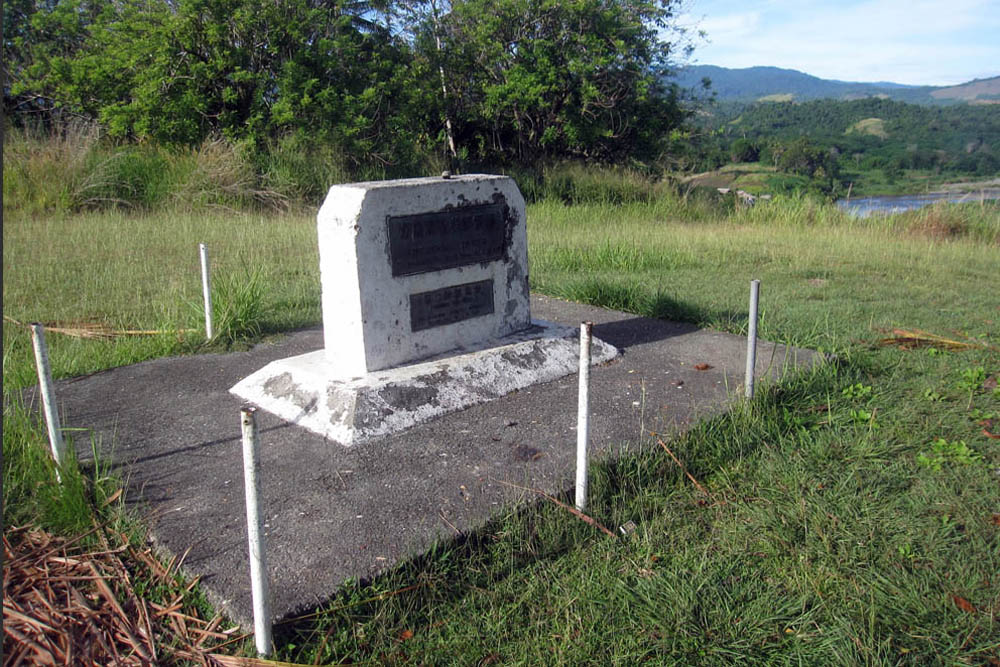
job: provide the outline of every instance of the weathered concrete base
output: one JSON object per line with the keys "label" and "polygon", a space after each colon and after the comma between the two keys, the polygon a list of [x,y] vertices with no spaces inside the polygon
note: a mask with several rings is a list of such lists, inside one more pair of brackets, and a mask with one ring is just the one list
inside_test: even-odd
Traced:
{"label": "weathered concrete base", "polygon": [[[232,387],[230,392],[288,421],[344,445],[356,444],[375,437],[397,432],[435,417],[503,396],[517,390],[557,379],[579,370],[579,332],[574,328],[537,320],[530,329],[456,354],[452,352],[420,363],[369,373],[361,377],[340,378],[322,350],[274,361]],[[592,344],[592,364],[604,363],[619,355],[614,346],[594,338]]]}

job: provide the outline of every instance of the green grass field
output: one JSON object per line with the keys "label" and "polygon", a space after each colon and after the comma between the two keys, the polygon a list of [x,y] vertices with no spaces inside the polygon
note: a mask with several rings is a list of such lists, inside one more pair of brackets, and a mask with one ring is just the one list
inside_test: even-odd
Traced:
{"label": "green grass field", "polygon": [[[374,582],[350,583],[316,616],[278,627],[278,658],[299,663],[592,664],[997,664],[1000,650],[1000,439],[1000,394],[995,387],[1000,370],[1000,209],[994,205],[939,207],[891,220],[853,221],[826,204],[795,198],[692,222],[676,200],[614,205],[541,202],[528,208],[532,286],[540,292],[658,317],[680,319],[736,333],[745,331],[748,281],[761,278],[761,336],[836,353],[837,361],[763,391],[752,404],[702,424],[669,446],[709,493],[704,496],[660,449],[594,466],[589,512],[608,527],[634,521],[634,533],[611,539],[550,503],[507,513],[478,533],[444,545]],[[54,373],[62,378],[164,355],[223,349],[320,320],[315,232],[312,216],[162,211],[143,214],[96,213],[42,218],[4,214],[4,317],[76,325],[96,321],[115,329],[157,330],[163,333],[99,340],[49,334]],[[59,501],[82,503],[70,519],[107,494],[106,480],[82,482],[72,499],[36,491],[51,486],[43,429],[14,397],[35,379],[28,335],[22,327],[4,321],[4,524],[35,522],[71,532]],[[197,243],[211,248],[222,334],[206,343],[201,329]],[[892,328],[920,329],[967,344],[960,349],[879,345]]]}

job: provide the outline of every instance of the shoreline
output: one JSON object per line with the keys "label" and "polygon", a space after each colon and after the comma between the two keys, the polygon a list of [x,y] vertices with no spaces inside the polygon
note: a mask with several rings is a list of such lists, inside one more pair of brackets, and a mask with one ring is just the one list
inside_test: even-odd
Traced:
{"label": "shoreline", "polygon": [[[873,197],[899,197],[933,195],[963,195],[978,196],[983,195],[987,198],[1000,198],[1000,177],[985,180],[944,183],[929,186],[925,183],[914,182],[900,183],[895,188],[889,189],[878,187],[870,189],[861,187],[856,188],[849,199],[857,199]],[[842,195],[836,198],[840,200],[847,198]]]}
{"label": "shoreline", "polygon": [[1000,178],[995,178],[989,180],[969,182],[944,183],[938,186],[929,194],[977,194],[981,192],[996,194],[1000,193]]}

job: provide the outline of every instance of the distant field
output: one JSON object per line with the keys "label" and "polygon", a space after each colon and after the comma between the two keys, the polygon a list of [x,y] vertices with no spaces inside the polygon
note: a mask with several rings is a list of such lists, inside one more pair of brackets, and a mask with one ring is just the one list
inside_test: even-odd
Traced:
{"label": "distant field", "polygon": [[885,126],[885,122],[879,118],[868,118],[859,121],[848,128],[846,134],[856,133],[863,134],[867,134],[883,138],[888,136]]}
{"label": "distant field", "polygon": [[760,97],[757,101],[760,102],[793,102],[796,96],[792,93],[776,93]]}
{"label": "distant field", "polygon": [[719,169],[692,175],[685,178],[683,182],[686,186],[697,187],[743,189],[753,194],[765,194],[773,191],[772,178],[779,175],[775,167],[759,163],[739,163],[725,165]]}

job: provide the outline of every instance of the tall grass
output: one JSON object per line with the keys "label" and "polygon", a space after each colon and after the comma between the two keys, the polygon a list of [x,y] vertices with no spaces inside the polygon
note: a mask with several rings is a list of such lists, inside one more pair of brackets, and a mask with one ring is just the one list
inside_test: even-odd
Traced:
{"label": "tall grass", "polygon": [[264,269],[259,265],[252,268],[246,266],[240,271],[223,275],[212,284],[213,298],[213,325],[216,331],[215,339],[229,346],[239,341],[257,339],[262,333],[269,305],[267,301],[267,288]]}
{"label": "tall grass", "polygon": [[92,509],[110,503],[122,480],[111,472],[106,458],[100,455],[98,443],[91,441],[91,460],[84,466],[78,463],[72,440],[77,433],[66,433],[67,457],[57,479],[56,468],[46,444],[46,438],[32,406],[24,404],[20,396],[5,391],[3,423],[3,492],[4,526],[11,527],[34,523],[52,531],[69,535],[85,532],[91,528]]}
{"label": "tall grass", "polygon": [[983,200],[958,204],[940,202],[917,209],[891,215],[873,215],[866,218],[858,218],[814,195],[793,194],[777,197],[772,201],[760,201],[754,206],[735,206],[729,211],[728,220],[734,223],[767,226],[798,226],[860,230],[868,229],[881,230],[897,235],[904,235],[936,241],[967,239],[978,243],[993,244],[1000,243],[1000,200]]}
{"label": "tall grass", "polygon": [[348,161],[338,147],[320,144],[297,135],[291,135],[273,141],[258,158],[259,167],[268,186],[278,192],[284,193],[290,198],[311,207],[318,207],[330,186],[335,184],[349,182],[355,178],[348,166]]}
{"label": "tall grass", "polygon": [[[166,147],[141,143],[117,143],[104,138],[96,125],[77,122],[63,125],[53,130],[9,128],[5,135],[3,174],[4,212],[36,215],[113,209],[146,210],[167,207],[182,210],[206,208],[283,210],[299,202],[303,193],[291,183],[297,177],[272,165],[274,175],[261,173],[256,153],[248,145],[212,138],[196,147]],[[293,151],[275,152],[280,157]]]}
{"label": "tall grass", "polygon": [[[315,323],[320,320],[318,262],[313,215],[288,215],[278,218],[256,214],[215,211],[130,214],[121,211],[35,218],[23,215],[5,216],[3,231],[3,287],[4,315],[21,322],[61,323],[72,330],[74,324],[99,323],[113,330],[161,331],[158,335],[126,336],[110,339],[77,338],[55,334],[48,338],[55,377],[79,375],[156,356],[189,352],[204,344],[198,243],[209,246],[221,345],[238,339]],[[4,321],[4,390],[33,384],[30,341],[26,329]]]}
{"label": "tall grass", "polygon": [[[114,142],[103,137],[99,125],[73,121],[52,129],[8,128],[5,139],[4,173],[4,210],[35,215],[112,209],[149,210],[166,207],[182,210],[210,207],[235,209],[282,210],[297,206],[317,207],[331,184],[396,176],[438,175],[442,164],[433,156],[411,156],[411,165],[386,166],[381,172],[359,171],[338,145],[319,143],[295,134],[276,138],[259,147],[214,137],[195,147],[168,147],[142,143]],[[598,167],[575,162],[509,170],[529,202],[551,200],[572,204],[622,205],[658,202],[688,209],[688,214],[706,214],[715,204],[700,192],[683,192],[672,182],[638,168]],[[467,165],[465,171],[495,171],[495,167]]]}
{"label": "tall grass", "polygon": [[[665,315],[736,333],[745,332],[746,291],[749,278],[762,279],[762,336],[809,346],[840,348],[873,327],[907,326],[951,330],[950,303],[976,303],[983,318],[995,308],[991,290],[968,288],[993,284],[997,259],[996,246],[977,235],[955,236],[944,242],[912,231],[902,223],[853,219],[830,205],[803,198],[783,203],[779,201],[732,213],[728,220],[693,223],[662,215],[655,203],[645,207],[567,206],[549,201],[530,208],[531,274],[535,289],[567,298],[654,316]],[[999,215],[990,217],[988,206],[982,223],[996,226]]]}

